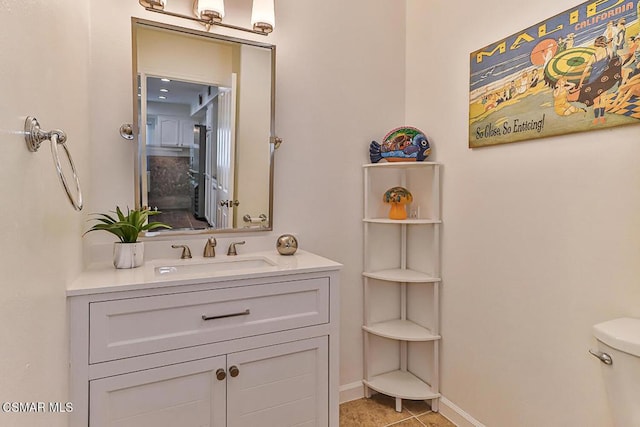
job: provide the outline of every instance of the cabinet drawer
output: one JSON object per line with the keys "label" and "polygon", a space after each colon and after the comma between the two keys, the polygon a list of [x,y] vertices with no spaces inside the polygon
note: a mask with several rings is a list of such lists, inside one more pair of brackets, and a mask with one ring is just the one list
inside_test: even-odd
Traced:
{"label": "cabinet drawer", "polygon": [[325,323],[329,323],[329,278],[311,279],[214,290],[163,295],[90,303],[90,364],[163,351]]}

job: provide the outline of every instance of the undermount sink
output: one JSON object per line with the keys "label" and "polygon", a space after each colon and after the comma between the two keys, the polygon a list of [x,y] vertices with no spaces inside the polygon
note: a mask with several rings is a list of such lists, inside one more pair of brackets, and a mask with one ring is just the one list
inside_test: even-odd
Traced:
{"label": "undermount sink", "polygon": [[264,257],[250,257],[237,259],[187,260],[177,261],[169,265],[163,265],[155,267],[154,270],[156,276],[170,276],[193,275],[213,274],[232,271],[241,272],[240,270],[251,271],[268,271],[276,268],[276,264],[272,261]]}

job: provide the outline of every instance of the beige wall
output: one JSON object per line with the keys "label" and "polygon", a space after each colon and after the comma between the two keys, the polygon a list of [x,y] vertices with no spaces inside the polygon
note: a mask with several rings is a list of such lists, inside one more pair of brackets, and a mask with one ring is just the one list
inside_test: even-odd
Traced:
{"label": "beige wall", "polygon": [[243,216],[248,215],[256,218],[261,214],[269,215],[269,162],[271,146],[268,139],[271,127],[271,74],[264,71],[272,68],[272,50],[246,45],[240,48],[239,90],[238,99],[239,108],[237,120],[235,184],[237,190],[234,197],[240,201],[239,209],[233,209],[234,220],[237,228],[249,225],[243,221]]}
{"label": "beige wall", "polygon": [[403,3],[395,0],[320,1],[302,0],[278,0],[276,6],[278,31],[277,38],[277,93],[276,106],[277,132],[285,140],[276,154],[274,220],[276,232],[299,232],[300,247],[334,259],[344,264],[341,276],[341,320],[340,383],[347,386],[362,380],[362,209],[363,197],[361,165],[368,162],[368,146],[372,139],[380,139],[389,130],[404,122],[405,7]]}
{"label": "beige wall", "polygon": [[140,26],[136,32],[138,61],[137,66],[139,72],[154,76],[161,76],[198,83],[208,83],[212,85],[224,85],[228,86],[231,84],[232,50],[231,46],[218,43],[212,43],[189,35],[172,33]]}
{"label": "beige wall", "polygon": [[[2,251],[0,258],[1,283],[0,306],[0,402],[29,401],[67,401],[68,357],[65,291],[67,282],[78,273],[82,264],[81,236],[85,215],[74,210],[68,201],[56,175],[48,141],[35,153],[28,152],[21,132],[27,115],[36,116],[45,130],[60,128],[68,134],[68,144],[78,171],[86,197],[91,198],[90,149],[88,104],[89,24],[88,4],[73,1],[5,0],[0,7],[1,38],[0,85],[0,136],[3,148],[3,163],[0,169],[0,214]],[[51,427],[68,425],[64,414],[13,414],[0,412],[0,426],[34,426]]]}
{"label": "beige wall", "polygon": [[482,423],[492,427],[561,426],[611,426],[599,363],[586,352],[596,344],[590,333],[592,324],[621,316],[640,316],[640,262],[640,171],[637,160],[640,155],[637,125],[472,150],[467,148],[469,53],[576,5],[573,1],[506,2],[494,0],[467,2],[453,10],[449,1],[407,1],[407,121],[423,129],[432,138],[437,159],[445,163],[443,181],[442,393]]}

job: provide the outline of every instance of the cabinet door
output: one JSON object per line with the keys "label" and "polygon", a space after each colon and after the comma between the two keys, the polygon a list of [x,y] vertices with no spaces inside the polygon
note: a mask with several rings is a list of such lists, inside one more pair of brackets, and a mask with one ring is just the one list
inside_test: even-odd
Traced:
{"label": "cabinet door", "polygon": [[225,427],[225,380],[216,379],[216,370],[225,368],[225,356],[210,358],[90,381],[90,427],[200,427],[204,426]]}
{"label": "cabinet door", "polygon": [[160,145],[165,146],[179,146],[180,132],[179,120],[175,118],[163,116],[158,116],[158,129]]}
{"label": "cabinet door", "polygon": [[183,147],[193,147],[194,143],[194,131],[195,121],[188,119],[180,119],[179,123],[180,125],[180,134],[179,145]]}
{"label": "cabinet door", "polygon": [[[227,422],[229,427],[286,427],[291,426],[324,427],[328,426],[328,337],[320,337],[231,354],[227,356],[228,375],[227,382]],[[233,376],[234,366],[238,369],[237,376]]]}

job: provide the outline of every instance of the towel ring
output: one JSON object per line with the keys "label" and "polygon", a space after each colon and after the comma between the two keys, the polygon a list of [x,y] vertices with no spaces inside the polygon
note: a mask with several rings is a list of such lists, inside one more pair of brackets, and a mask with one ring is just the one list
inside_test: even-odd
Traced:
{"label": "towel ring", "polygon": [[[70,153],[66,145],[67,137],[63,131],[55,129],[49,132],[42,131],[36,118],[29,116],[25,122],[25,140],[29,151],[34,152],[38,151],[42,142],[48,139],[51,143],[51,150],[57,174],[70,202],[76,211],[80,211],[83,207],[82,193],[79,180],[75,166]],[[62,145],[70,165],[75,183],[77,198],[74,198],[70,191],[66,178],[62,170],[58,149],[58,145]]]}

